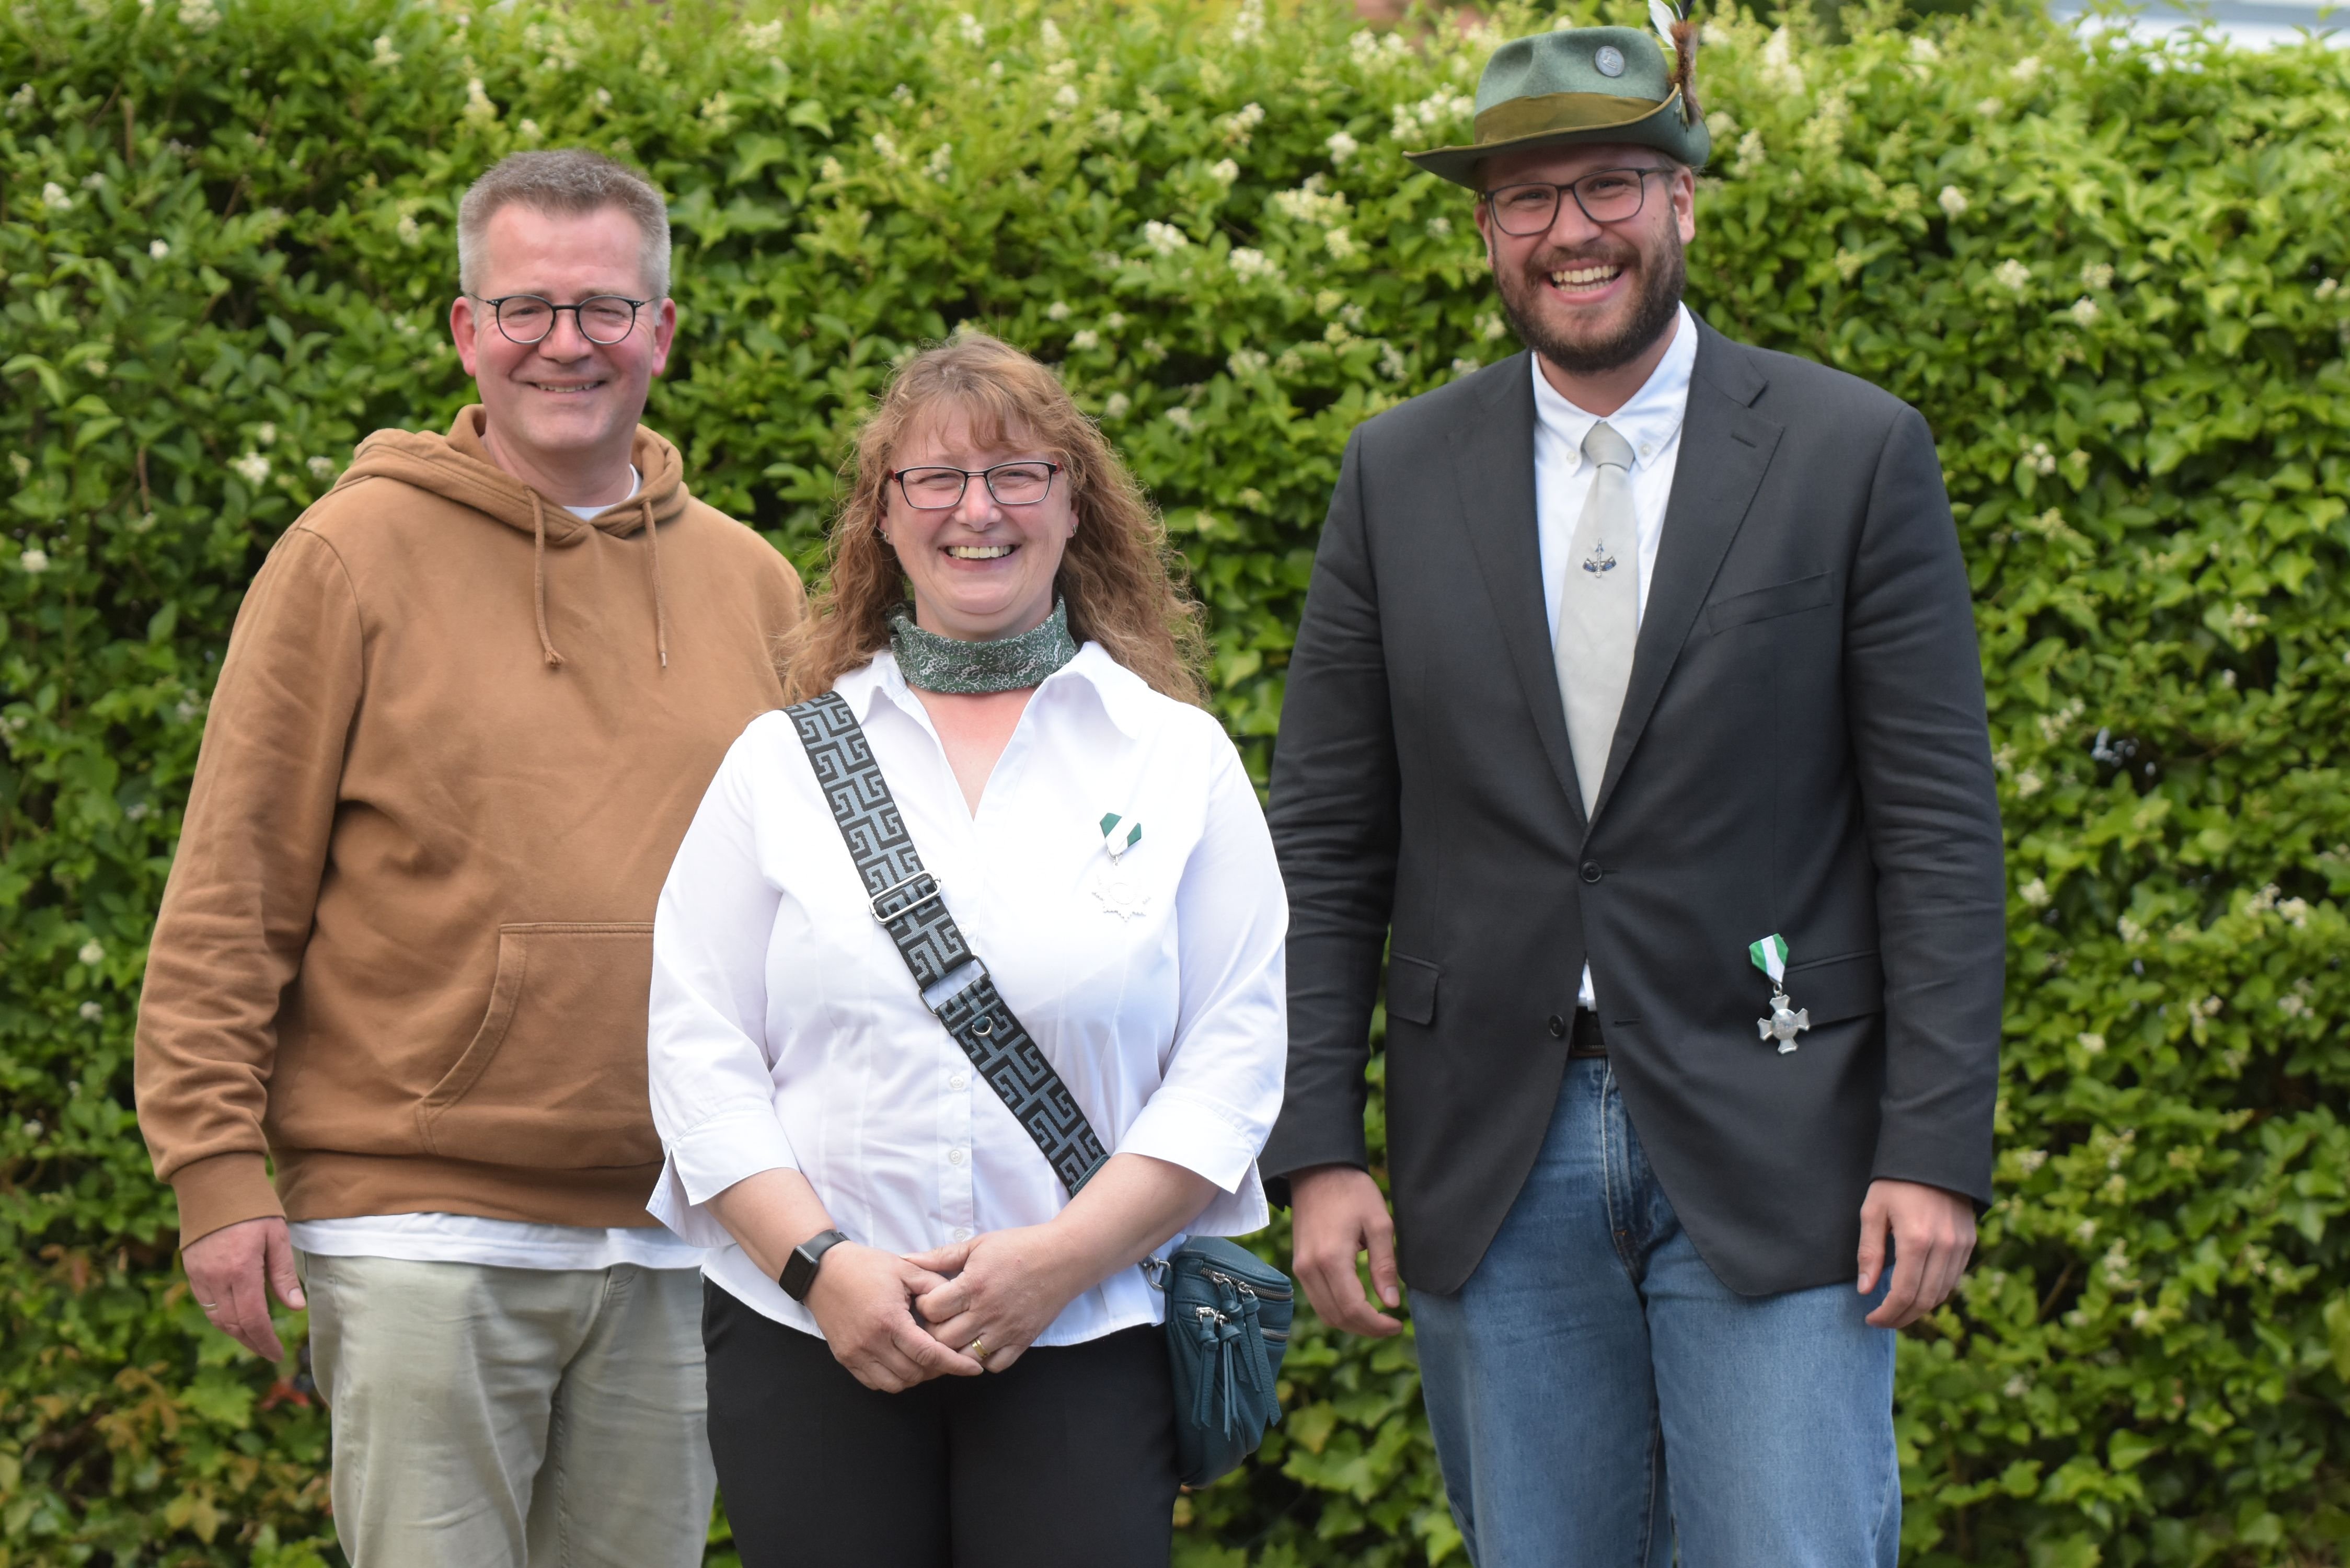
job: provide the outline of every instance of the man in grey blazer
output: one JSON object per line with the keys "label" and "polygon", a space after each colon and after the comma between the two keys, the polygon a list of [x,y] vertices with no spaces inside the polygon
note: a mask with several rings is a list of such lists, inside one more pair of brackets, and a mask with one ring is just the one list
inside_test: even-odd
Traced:
{"label": "man in grey blazer", "polygon": [[[1398,1333],[1356,1274],[1391,1307],[1409,1279],[1427,1401],[1453,1510],[1479,1568],[1627,1563],[1892,1568],[1900,1511],[1891,1408],[1893,1333],[1945,1300],[1965,1265],[1990,1183],[2003,961],[2002,845],[1967,579],[1929,431],[1914,409],[1852,377],[1722,338],[1679,303],[1707,131],[1691,99],[1686,24],[1671,58],[1647,32],[1586,27],[1505,44],[1480,83],[1474,145],[1413,155],[1419,165],[1472,189],[1502,302],[1531,350],[1391,410],[1354,432],[1330,509],[1289,676],[1270,815],[1291,898],[1291,1057],[1285,1107],[1261,1165],[1292,1197],[1299,1277],[1324,1319],[1363,1334]],[[1364,1068],[1383,957],[1391,1221],[1366,1165]]]}

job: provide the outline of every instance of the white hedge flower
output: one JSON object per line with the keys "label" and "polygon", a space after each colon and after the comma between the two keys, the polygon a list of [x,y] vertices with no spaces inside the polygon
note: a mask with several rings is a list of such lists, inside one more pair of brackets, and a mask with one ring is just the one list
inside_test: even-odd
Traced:
{"label": "white hedge flower", "polygon": [[779,18],[764,23],[746,26],[744,32],[745,41],[753,50],[764,53],[775,52],[781,46],[785,25]]}
{"label": "white hedge flower", "polygon": [[1348,208],[1345,193],[1326,192],[1325,177],[1318,173],[1310,174],[1296,189],[1275,192],[1272,200],[1276,210],[1295,222],[1329,226],[1343,219]]}
{"label": "white hedge flower", "polygon": [[1805,79],[1802,69],[1793,57],[1794,41],[1788,28],[1783,25],[1772,34],[1762,53],[1762,74],[1764,83],[1774,91],[1788,96],[1796,96],[1804,92]]}
{"label": "white hedge flower", "polygon": [[2322,299],[2332,297],[2339,288],[2339,279],[2330,277],[2323,280],[2317,285],[2314,293],[2315,297]]}
{"label": "white hedge flower", "polygon": [[1227,157],[1211,165],[1208,171],[1211,177],[1222,185],[1229,186],[1236,182],[1240,172],[1236,161]]}
{"label": "white hedge flower", "polygon": [[841,180],[845,173],[844,167],[837,158],[827,156],[819,163],[819,181],[826,183],[835,183]]}
{"label": "white hedge flower", "polygon": [[166,241],[158,238],[151,242],[149,248],[150,256],[156,261],[161,261],[169,255],[171,247]]}
{"label": "white hedge flower", "polygon": [[1071,308],[1066,302],[1056,300],[1047,306],[1044,314],[1048,320],[1056,322],[1067,319],[1072,313]]}
{"label": "white hedge flower", "polygon": [[49,558],[45,551],[38,548],[27,548],[20,554],[19,564],[23,571],[28,575],[36,576],[45,573],[50,566]]}
{"label": "white hedge flower", "polygon": [[952,143],[942,142],[925,162],[925,172],[934,182],[945,183],[952,173]]}
{"label": "white hedge flower", "polygon": [[1105,109],[1095,115],[1094,130],[1097,137],[1106,140],[1115,139],[1122,132],[1125,117],[1121,111],[1115,109]]}
{"label": "white hedge flower", "polygon": [[1062,109],[1071,109],[1076,107],[1080,100],[1080,95],[1075,86],[1064,83],[1054,95],[1054,102]]}
{"label": "white hedge flower", "polygon": [[487,94],[484,82],[478,78],[471,78],[466,84],[467,99],[463,114],[466,119],[479,123],[486,123],[497,119],[499,109]]}
{"label": "white hedge flower", "polygon": [[255,452],[249,451],[228,465],[249,484],[258,486],[268,478],[271,469],[268,459]]}
{"label": "white hedge flower", "polygon": [[26,82],[7,99],[7,113],[11,119],[34,109],[37,103],[36,89],[30,82]]}
{"label": "white hedge flower", "polygon": [[2028,289],[2033,278],[2029,267],[2019,260],[2012,257],[2002,261],[1993,273],[1994,280],[2002,286],[2020,296]]}
{"label": "white hedge flower", "polygon": [[393,42],[389,35],[380,35],[372,40],[372,55],[369,63],[378,67],[388,69],[398,66],[403,58],[402,55],[393,47]]}
{"label": "white hedge flower", "polygon": [[102,1020],[104,1013],[103,1007],[94,1000],[81,1003],[78,1011],[80,1017],[86,1022],[97,1022]]}
{"label": "white hedge flower", "polygon": [[2106,1047],[2106,1042],[2102,1033],[2089,1032],[2080,1033],[2077,1037],[2077,1043],[2085,1053],[2092,1055],[2102,1054]]}
{"label": "white hedge flower", "polygon": [[902,162],[902,156],[896,141],[886,132],[875,132],[871,138],[871,143],[876,152],[886,163],[896,165]]}
{"label": "white hedge flower", "polygon": [[306,466],[313,479],[323,483],[330,480],[336,475],[336,466],[332,460],[323,455],[315,455],[307,460]]}
{"label": "white hedge flower", "polygon": [[1359,150],[1359,144],[1355,138],[1344,130],[1336,131],[1326,139],[1326,143],[1334,165],[1342,166]]}
{"label": "white hedge flower", "polygon": [[2010,69],[2009,75],[2017,81],[2027,82],[2034,78],[2043,68],[2043,63],[2037,56],[2027,56],[2015,63]]}
{"label": "white hedge flower", "polygon": [[93,939],[85,942],[78,951],[77,958],[84,966],[94,967],[105,959],[105,949],[99,940]]}
{"label": "white hedge flower", "polygon": [[1263,0],[1242,0],[1230,36],[1234,45],[1248,45],[1262,38],[1265,31],[1265,8]]}
{"label": "white hedge flower", "polygon": [[1442,238],[1450,235],[1452,231],[1452,224],[1450,216],[1440,214],[1427,220],[1424,230],[1430,238]]}
{"label": "white hedge flower", "polygon": [[2111,286],[2115,275],[2115,269],[2111,265],[2099,262],[2084,264],[2080,275],[2084,286],[2091,290],[2101,291],[2107,289]]}
{"label": "white hedge flower", "polygon": [[182,0],[177,11],[178,18],[182,25],[197,33],[208,32],[222,21],[222,14],[210,0]]}
{"label": "white hedge flower", "polygon": [[1066,44],[1061,31],[1051,18],[1047,17],[1042,23],[1040,30],[1041,47],[1047,56],[1057,56],[1065,49]]}
{"label": "white hedge flower", "polygon": [[2019,887],[2017,890],[2018,896],[2028,907],[2037,909],[2045,908],[2052,900],[2051,893],[2043,878],[2035,877]]}
{"label": "white hedge flower", "polygon": [[1169,422],[1186,433],[1193,433],[1196,429],[1195,418],[1190,408],[1179,406],[1169,409],[1165,416]]}
{"label": "white hedge flower", "polygon": [[1269,357],[1260,350],[1250,348],[1236,349],[1227,359],[1227,368],[1235,378],[1243,379],[1263,372],[1270,364]]}
{"label": "white hedge flower", "polygon": [[1100,335],[1094,329],[1088,328],[1075,333],[1070,339],[1069,346],[1072,351],[1084,352],[1095,350],[1100,346]]}
{"label": "white hedge flower", "polygon": [[1409,372],[1409,364],[1400,350],[1391,344],[1382,346],[1379,369],[1382,374],[1391,380],[1402,380]]}
{"label": "white hedge flower", "polygon": [[1357,254],[1357,247],[1348,229],[1342,227],[1336,227],[1328,231],[1325,237],[1325,245],[1327,251],[1334,258],[1342,260],[1348,259]]}
{"label": "white hedge flower", "polygon": [[1915,36],[1909,41],[1908,51],[1911,58],[1920,63],[1929,64],[1938,61],[1940,57],[1939,47],[1931,38],[1922,36]]}
{"label": "white hedge flower", "polygon": [[1963,192],[1954,185],[1945,185],[1937,197],[1938,204],[1948,216],[1954,219],[1965,213],[1970,206],[1970,200]]}
{"label": "white hedge flower", "polygon": [[1473,111],[1474,100],[1461,92],[1441,88],[1429,97],[1415,103],[1398,106],[1392,112],[1390,130],[1393,139],[1400,142],[1419,142],[1429,140],[1438,132]]}
{"label": "white hedge flower", "polygon": [[974,48],[983,46],[986,38],[986,28],[974,16],[969,13],[962,13],[956,17],[956,26],[961,36],[966,44]]}
{"label": "white hedge flower", "polygon": [[1112,332],[1121,331],[1127,324],[1127,319],[1122,312],[1113,311],[1103,317],[1101,324],[1104,329]]}
{"label": "white hedge flower", "polygon": [[1734,177],[1745,177],[1766,162],[1766,149],[1763,138],[1759,129],[1746,131],[1738,145],[1731,171]]}
{"label": "white hedge flower", "polygon": [[1145,244],[1160,256],[1170,256],[1189,247],[1191,243],[1188,235],[1175,226],[1154,220],[1146,223],[1142,228]]}
{"label": "white hedge flower", "polygon": [[1243,246],[1232,249],[1229,254],[1228,260],[1232,272],[1241,278],[1251,279],[1272,275],[1278,271],[1277,265],[1262,252],[1253,248]]}
{"label": "white hedge flower", "polygon": [[421,230],[412,214],[401,213],[395,226],[396,235],[404,245],[413,247],[421,243]]}
{"label": "white hedge flower", "polygon": [[2069,307],[2067,313],[2077,325],[2084,327],[2091,327],[2098,318],[2101,313],[2100,307],[2095,300],[2084,296]]}
{"label": "white hedge flower", "polygon": [[1104,407],[1104,418],[1111,420],[1122,420],[1130,410],[1131,402],[1128,395],[1122,392],[1112,393],[1106,401]]}
{"label": "white hedge flower", "polygon": [[74,203],[72,198],[61,185],[54,182],[44,183],[41,198],[44,207],[52,212],[70,211]]}
{"label": "white hedge flower", "polygon": [[1455,358],[1451,363],[1451,369],[1455,376],[1470,374],[1482,368],[1481,362],[1471,358],[1461,357]]}

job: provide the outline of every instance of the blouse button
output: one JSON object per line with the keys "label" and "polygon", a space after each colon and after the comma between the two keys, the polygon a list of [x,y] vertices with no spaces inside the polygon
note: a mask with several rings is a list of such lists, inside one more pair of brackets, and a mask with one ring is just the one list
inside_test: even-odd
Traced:
{"label": "blouse button", "polygon": [[966,1157],[965,1150],[960,1147],[951,1148],[948,1154],[949,1164],[959,1167],[964,1164]]}
{"label": "blouse button", "polygon": [[956,1241],[962,1241],[969,1240],[972,1234],[970,1229],[958,1227],[951,1233],[951,1239]]}
{"label": "blouse button", "polygon": [[965,1075],[956,1074],[950,1078],[949,1086],[951,1090],[959,1091],[964,1090],[967,1086],[968,1080]]}

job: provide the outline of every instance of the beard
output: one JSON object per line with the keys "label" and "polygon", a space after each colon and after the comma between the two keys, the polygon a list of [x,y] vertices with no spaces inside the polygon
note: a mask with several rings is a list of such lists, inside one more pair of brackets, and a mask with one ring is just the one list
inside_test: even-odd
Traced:
{"label": "beard", "polygon": [[[1679,234],[1669,227],[1655,248],[1635,248],[1631,254],[1555,252],[1513,275],[1496,267],[1496,282],[1504,312],[1520,341],[1569,374],[1585,375],[1611,371],[1633,361],[1652,346],[1674,321],[1686,285],[1686,262]],[[1589,262],[1619,263],[1636,268],[1638,291],[1621,327],[1595,337],[1572,339],[1550,328],[1536,306],[1550,272]]]}

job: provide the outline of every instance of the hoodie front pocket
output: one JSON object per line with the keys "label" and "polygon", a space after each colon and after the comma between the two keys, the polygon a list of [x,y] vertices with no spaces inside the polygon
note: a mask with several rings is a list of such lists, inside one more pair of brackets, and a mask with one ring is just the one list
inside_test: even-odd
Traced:
{"label": "hoodie front pocket", "polygon": [[497,962],[489,1004],[477,1033],[447,1074],[419,1101],[415,1116],[424,1148],[444,1158],[545,1169],[625,1167],[656,1162],[662,1153],[650,1117],[647,1080],[647,1015],[651,964],[651,924],[631,923],[516,923],[500,927]]}

